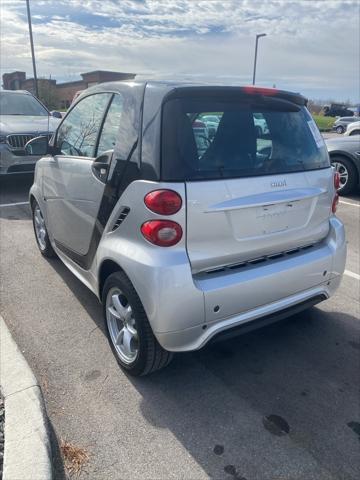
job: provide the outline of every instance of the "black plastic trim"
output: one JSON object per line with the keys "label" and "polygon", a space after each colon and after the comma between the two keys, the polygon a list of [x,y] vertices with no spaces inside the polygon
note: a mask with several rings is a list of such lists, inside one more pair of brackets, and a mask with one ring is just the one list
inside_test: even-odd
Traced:
{"label": "black plastic trim", "polygon": [[225,97],[227,96],[232,99],[236,96],[249,99],[261,99],[262,101],[265,99],[276,99],[278,98],[302,106],[307,106],[307,98],[298,93],[274,89],[273,94],[267,94],[265,95],[261,94],[261,89],[252,91],[248,87],[226,86],[181,86],[173,88],[164,98],[162,103],[164,103],[173,98],[181,98],[195,96],[198,98],[214,95],[221,95]]}
{"label": "black plastic trim", "polygon": [[326,294],[321,294],[292,306],[258,319],[250,321],[244,324],[240,325],[219,333],[210,340],[209,343],[215,343],[235,337],[249,332],[272,324],[287,318],[311,307],[327,299]]}

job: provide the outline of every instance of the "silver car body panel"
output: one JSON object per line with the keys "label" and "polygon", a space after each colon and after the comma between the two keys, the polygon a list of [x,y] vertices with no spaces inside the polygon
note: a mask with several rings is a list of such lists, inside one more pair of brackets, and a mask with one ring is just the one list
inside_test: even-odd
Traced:
{"label": "silver car body panel", "polygon": [[[75,245],[78,254],[84,254],[89,248],[91,233],[99,221],[99,199],[104,193],[104,186],[91,173],[91,160],[71,158],[70,165],[60,157],[45,157],[37,163],[35,180],[29,196],[37,200],[44,215],[52,245],[61,259],[74,274],[101,299],[102,269],[108,262],[115,263],[130,279],[141,300],[153,331],[159,342],[166,350],[179,351],[198,349],[218,333],[321,295],[327,298],[333,294],[339,283],[345,267],[346,245],[343,224],[330,212],[334,195],[333,174],[330,167],[321,170],[252,178],[195,182],[167,182],[138,179],[130,182],[118,198],[106,223],[90,265],[86,269],[64,252],[55,241],[61,239],[67,244]],[[183,236],[179,243],[169,248],[158,247],[145,240],[140,231],[142,222],[164,218],[151,212],[142,201],[148,192],[162,188],[177,191],[183,200],[182,208],[170,218],[182,226]],[[148,177],[156,170],[160,155],[161,103],[172,86],[151,84],[146,87],[141,138],[141,162],[147,166]],[[124,220],[117,222],[125,208],[130,209]],[[134,149],[134,162],[139,162],[139,148]]]}
{"label": "silver car body panel", "polygon": [[48,224],[50,230],[58,242],[69,246],[77,252],[83,255],[88,251],[99,207],[105,186],[92,172],[93,159],[82,158],[57,156],[48,160],[48,164],[43,183],[43,194],[46,199],[47,210],[49,219]]}
{"label": "silver car body panel", "polygon": [[[190,182],[186,183],[187,193],[188,217],[187,245],[189,257],[194,272],[217,267],[226,264],[244,261],[317,242],[325,237],[329,228],[329,211],[333,194],[332,178],[327,169],[317,171],[241,179],[223,180],[208,182]],[[271,187],[280,178],[285,181],[285,188]]]}

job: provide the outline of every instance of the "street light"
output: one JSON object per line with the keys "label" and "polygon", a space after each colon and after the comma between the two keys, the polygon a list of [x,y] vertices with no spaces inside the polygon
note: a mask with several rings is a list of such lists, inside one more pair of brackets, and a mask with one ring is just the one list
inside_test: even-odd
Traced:
{"label": "street light", "polygon": [[256,70],[257,54],[258,46],[258,42],[259,38],[266,36],[268,34],[263,33],[261,34],[257,34],[256,37],[255,53],[254,60],[253,77],[253,79],[252,84],[255,85]]}
{"label": "street light", "polygon": [[36,69],[35,57],[33,39],[32,31],[31,16],[30,9],[29,0],[26,0],[29,30],[30,42],[32,59],[33,69],[35,93],[36,97],[40,96],[39,95],[38,88],[37,76]]}

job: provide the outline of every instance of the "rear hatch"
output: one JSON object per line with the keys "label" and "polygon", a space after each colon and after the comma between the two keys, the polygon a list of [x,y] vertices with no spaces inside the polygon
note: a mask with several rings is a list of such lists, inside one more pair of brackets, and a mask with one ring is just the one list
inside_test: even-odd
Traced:
{"label": "rear hatch", "polygon": [[[329,219],[333,194],[332,173],[326,148],[322,138],[306,107],[304,97],[268,90],[231,88],[225,89],[193,89],[168,99],[163,108],[162,176],[165,181],[186,181],[187,222],[186,229],[187,249],[193,273],[211,270],[227,265],[251,261],[313,244],[326,237],[329,227]],[[215,115],[220,119],[215,135],[207,136],[193,127],[205,117]],[[263,128],[258,128],[259,120]]]}

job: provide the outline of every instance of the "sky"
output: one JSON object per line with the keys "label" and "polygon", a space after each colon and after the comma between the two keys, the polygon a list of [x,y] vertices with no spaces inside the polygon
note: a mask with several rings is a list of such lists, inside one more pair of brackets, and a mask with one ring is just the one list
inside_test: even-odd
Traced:
{"label": "sky", "polygon": [[[360,101],[359,71],[360,67],[360,0],[167,0],[30,0],[38,77],[55,78],[59,82],[80,79],[80,73],[95,70],[112,70],[166,78],[172,77],[199,80],[218,79],[219,81],[245,85],[251,84],[256,33],[267,33],[266,37],[260,39],[256,83],[262,86],[271,86],[296,91],[314,99],[351,100],[354,104]],[[25,0],[0,0],[1,53],[0,74],[17,70],[25,71],[32,78],[32,70]]]}

